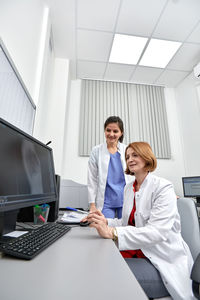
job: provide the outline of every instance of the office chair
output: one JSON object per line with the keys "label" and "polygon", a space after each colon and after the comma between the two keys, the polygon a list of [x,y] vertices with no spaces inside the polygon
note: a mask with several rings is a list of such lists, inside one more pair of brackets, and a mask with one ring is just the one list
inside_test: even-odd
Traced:
{"label": "office chair", "polygon": [[[191,275],[191,279],[193,280],[193,291],[198,300],[199,299],[200,299],[199,293],[200,275],[199,268],[200,270],[200,231],[198,215],[196,205],[193,199],[191,198],[178,198],[177,201],[178,210],[180,215],[181,227],[181,233],[183,238],[188,245],[189,247],[194,260],[194,264]],[[154,300],[169,300],[173,298],[169,297],[164,297],[162,298],[158,298]]]}
{"label": "office chair", "polygon": [[193,282],[193,292],[196,298],[199,299],[200,299],[200,253],[194,263],[191,274],[191,278]]}
{"label": "office chair", "polygon": [[200,252],[200,232],[198,215],[196,205],[193,199],[191,198],[178,198],[177,201],[178,210],[180,215],[181,225],[181,233],[183,238],[188,245],[189,247],[194,260],[195,261],[197,257]]}

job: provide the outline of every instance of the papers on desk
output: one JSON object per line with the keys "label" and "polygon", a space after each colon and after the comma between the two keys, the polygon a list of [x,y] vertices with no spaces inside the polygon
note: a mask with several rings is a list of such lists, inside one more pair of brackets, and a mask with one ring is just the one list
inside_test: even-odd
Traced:
{"label": "papers on desk", "polygon": [[86,215],[80,213],[78,212],[71,211],[64,213],[65,214],[61,217],[60,221],[65,222],[63,223],[75,224],[79,224],[80,222]]}
{"label": "papers on desk", "polygon": [[12,237],[16,238],[19,237],[24,234],[28,232],[29,231],[15,231],[2,235],[5,237]]}

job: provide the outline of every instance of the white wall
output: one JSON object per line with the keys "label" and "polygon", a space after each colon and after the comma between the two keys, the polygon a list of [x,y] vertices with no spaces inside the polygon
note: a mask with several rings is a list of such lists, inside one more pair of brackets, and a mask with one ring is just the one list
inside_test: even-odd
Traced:
{"label": "white wall", "polygon": [[69,67],[69,61],[64,59],[60,59],[56,58],[54,62],[54,67],[52,76],[45,86],[46,86],[46,92],[48,88],[50,93],[46,93],[45,97],[40,98],[41,102],[42,103],[38,103],[38,111],[36,119],[34,134],[37,138],[45,143],[51,141],[53,142],[49,145],[53,150],[54,160],[55,166],[55,170],[57,174],[62,175],[63,155],[64,144],[65,126],[65,118],[67,102],[68,83]]}
{"label": "white wall", "polygon": [[200,175],[200,101],[198,97],[198,94],[196,86],[199,85],[200,80],[195,79],[192,72],[176,89],[176,99],[178,116],[180,127],[180,131],[182,139],[183,159],[185,166],[185,176],[195,176]]}
{"label": "white wall", "polygon": [[183,158],[182,143],[178,118],[177,116],[178,114],[176,102],[175,91],[173,88],[166,88],[165,91],[166,108],[169,130],[169,134],[171,149],[171,159],[158,159],[158,166],[154,173],[158,175],[165,178],[169,180],[174,184],[175,190],[177,195],[182,196],[182,177],[185,171],[184,168]]}
{"label": "white wall", "polygon": [[79,132],[80,125],[79,121],[80,117],[80,104],[81,80],[72,80],[71,83],[71,92],[70,92],[68,117],[66,121],[66,131],[65,148],[63,166],[63,178],[70,179],[82,184],[87,184],[87,165],[88,157],[79,157],[78,154]]}
{"label": "white wall", "polygon": [[199,109],[200,107],[200,78],[196,86],[197,93],[198,99]]}
{"label": "white wall", "polygon": [[43,20],[44,7],[40,0],[31,1],[23,0],[16,1],[10,0],[1,0],[0,5],[0,35],[11,57],[15,64],[17,69],[23,80],[28,90],[34,101],[36,100],[34,98],[37,81],[36,79],[40,50],[41,36]]}

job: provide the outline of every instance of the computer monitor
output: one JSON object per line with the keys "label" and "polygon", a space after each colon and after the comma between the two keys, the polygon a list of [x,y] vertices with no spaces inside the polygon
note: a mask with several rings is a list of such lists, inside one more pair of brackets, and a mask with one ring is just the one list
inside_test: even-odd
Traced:
{"label": "computer monitor", "polygon": [[183,177],[182,180],[183,185],[184,197],[195,197],[197,201],[198,204],[200,204],[200,176],[196,176],[192,177]]}
{"label": "computer monitor", "polygon": [[56,202],[57,198],[57,193],[55,175],[52,149],[4,120],[0,118],[0,236],[7,232],[13,231],[15,228],[17,217],[19,210],[26,207],[47,203]]}

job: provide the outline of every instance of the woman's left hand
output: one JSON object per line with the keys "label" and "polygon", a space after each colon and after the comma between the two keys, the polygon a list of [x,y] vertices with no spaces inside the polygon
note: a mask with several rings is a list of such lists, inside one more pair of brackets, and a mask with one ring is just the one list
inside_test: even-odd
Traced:
{"label": "woman's left hand", "polygon": [[101,237],[106,238],[112,239],[113,237],[113,228],[108,226],[107,223],[106,219],[103,215],[103,214],[92,213],[88,215],[87,220],[91,223],[90,226],[96,228],[98,232]]}

